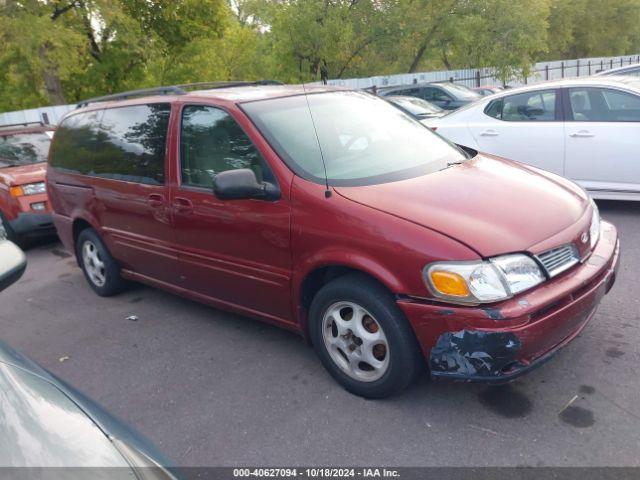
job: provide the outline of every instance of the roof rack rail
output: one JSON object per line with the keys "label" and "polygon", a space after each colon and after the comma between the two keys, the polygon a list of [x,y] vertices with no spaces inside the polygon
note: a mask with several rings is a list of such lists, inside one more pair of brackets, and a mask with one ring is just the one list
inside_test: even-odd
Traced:
{"label": "roof rack rail", "polygon": [[275,80],[259,80],[257,81],[225,81],[203,82],[176,85],[176,87],[186,90],[201,89],[208,89],[227,88],[245,86],[258,86],[279,85],[283,85],[283,83]]}
{"label": "roof rack rail", "polygon": [[81,101],[77,104],[77,108],[84,107],[92,103],[96,103],[128,99],[152,95],[181,95],[186,93],[184,90],[176,86],[165,86],[163,87],[159,87],[135,90],[97,97],[96,97]]}
{"label": "roof rack rail", "polygon": [[78,102],[76,109],[95,103],[122,100],[153,95],[182,95],[186,94],[188,90],[225,88],[243,86],[283,85],[283,83],[273,80],[260,80],[256,81],[228,81],[206,82],[192,83],[135,90],[92,98]]}
{"label": "roof rack rail", "polygon": [[23,122],[12,124],[10,124],[0,125],[0,129],[4,129],[20,127],[26,127],[30,125],[36,125],[45,126],[46,124],[42,121],[31,121],[27,122]]}

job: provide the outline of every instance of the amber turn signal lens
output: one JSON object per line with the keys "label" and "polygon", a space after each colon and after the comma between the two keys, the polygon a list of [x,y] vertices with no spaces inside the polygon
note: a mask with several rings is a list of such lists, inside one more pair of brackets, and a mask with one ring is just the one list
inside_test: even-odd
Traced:
{"label": "amber turn signal lens", "polygon": [[15,187],[10,187],[10,195],[13,197],[19,197],[24,196],[24,192],[21,186],[13,186]]}
{"label": "amber turn signal lens", "polygon": [[430,272],[430,277],[433,287],[441,293],[445,295],[454,296],[465,297],[469,296],[469,290],[466,282],[462,276],[458,274],[450,272],[437,270]]}

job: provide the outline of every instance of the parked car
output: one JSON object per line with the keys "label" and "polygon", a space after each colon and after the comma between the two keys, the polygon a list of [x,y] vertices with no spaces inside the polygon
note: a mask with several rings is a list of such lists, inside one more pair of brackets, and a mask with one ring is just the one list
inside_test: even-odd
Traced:
{"label": "parked car", "polygon": [[445,110],[454,110],[479,99],[481,95],[464,86],[448,82],[432,83],[415,84],[399,87],[393,87],[388,89],[380,90],[379,94],[382,96],[396,96],[398,95],[415,97],[423,99]]}
{"label": "parked car", "polygon": [[582,330],[615,279],[619,248],[615,226],[600,220],[597,208],[581,188],[559,176],[489,155],[469,156],[384,100],[364,92],[315,87],[257,85],[194,91],[165,88],[152,95],[147,91],[89,101],[63,119],[53,139],[47,183],[59,235],[67,250],[74,252],[91,288],[102,297],[118,293],[129,279],[287,328],[309,339],[329,373],[349,391],[372,399],[387,396],[407,386],[429,365],[432,376],[469,381],[506,382],[541,364]]}
{"label": "parked car", "polygon": [[446,114],[446,111],[435,105],[420,98],[408,96],[395,95],[391,95],[384,98],[389,101],[406,112],[418,119],[440,117]]}
{"label": "parked car", "polygon": [[504,88],[497,86],[486,85],[484,86],[480,86],[472,89],[476,92],[482,96],[486,96],[501,92]]}
{"label": "parked car", "polygon": [[[121,478],[176,479],[166,467],[171,464],[150,442],[114,417],[93,401],[51,373],[16,351],[0,340],[0,448],[0,469],[14,469],[28,467],[34,469],[57,467],[68,467],[60,477],[54,474],[54,478]],[[24,254],[14,243],[5,240],[0,242],[0,290],[3,290],[20,278],[25,270],[27,262]],[[77,467],[96,467],[91,470]],[[121,467],[107,469],[101,467]],[[33,474],[40,478],[41,473]]]}
{"label": "parked car", "polygon": [[24,238],[55,234],[45,187],[46,162],[51,138],[56,128],[38,123],[4,126],[0,126],[0,229],[10,240],[20,243]]}
{"label": "parked car", "polygon": [[606,70],[601,71],[595,74],[595,76],[629,76],[640,77],[640,64],[631,64],[633,65],[624,66]]}
{"label": "parked car", "polygon": [[640,147],[640,80],[629,77],[592,77],[544,83],[502,92],[440,119],[430,119],[425,123],[453,142],[485,152],[513,159],[566,177],[577,182],[595,198],[619,200],[640,200],[640,162],[636,161],[637,152]]}

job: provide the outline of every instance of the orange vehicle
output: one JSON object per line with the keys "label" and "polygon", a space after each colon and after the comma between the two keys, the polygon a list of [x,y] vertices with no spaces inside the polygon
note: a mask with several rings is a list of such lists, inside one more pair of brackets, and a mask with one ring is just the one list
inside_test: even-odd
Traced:
{"label": "orange vehicle", "polygon": [[48,151],[55,127],[38,123],[29,123],[25,124],[0,126],[0,237],[5,236],[19,244],[28,238],[55,234],[55,229],[51,217],[51,212],[46,192],[45,181]]}

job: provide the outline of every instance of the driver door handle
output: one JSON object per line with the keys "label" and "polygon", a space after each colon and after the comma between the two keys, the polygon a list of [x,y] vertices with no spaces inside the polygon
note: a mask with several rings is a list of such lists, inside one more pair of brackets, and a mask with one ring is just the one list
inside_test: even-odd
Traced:
{"label": "driver door handle", "polygon": [[178,213],[185,214],[189,214],[193,212],[193,203],[189,199],[182,197],[174,197],[172,204],[173,209]]}
{"label": "driver door handle", "polygon": [[165,198],[163,195],[159,194],[150,194],[148,197],[147,202],[150,207],[155,208],[159,208],[163,206],[165,202]]}
{"label": "driver door handle", "polygon": [[588,138],[596,136],[587,130],[581,130],[579,131],[571,134],[568,136],[575,138]]}
{"label": "driver door handle", "polygon": [[498,136],[499,134],[498,132],[492,129],[489,129],[484,131],[479,135],[482,136],[489,137]]}

